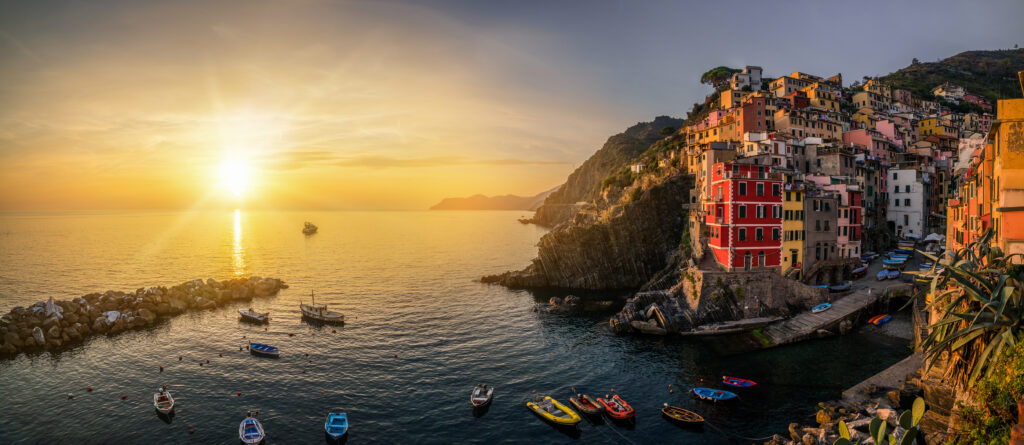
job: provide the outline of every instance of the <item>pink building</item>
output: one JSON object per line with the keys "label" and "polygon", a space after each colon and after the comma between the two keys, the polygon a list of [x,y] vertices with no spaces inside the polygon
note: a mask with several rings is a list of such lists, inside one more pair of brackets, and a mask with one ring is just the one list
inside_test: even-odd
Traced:
{"label": "pink building", "polygon": [[904,147],[904,143],[899,132],[896,127],[896,123],[891,120],[881,119],[876,122],[876,130],[884,136],[895,146],[900,148]]}
{"label": "pink building", "polygon": [[857,129],[843,133],[843,144],[847,146],[860,146],[868,149],[868,154],[877,158],[886,166],[889,161],[888,157],[890,141],[882,134],[877,131],[866,129]]}
{"label": "pink building", "polygon": [[863,234],[863,211],[862,194],[858,184],[832,184],[832,176],[814,175],[806,175],[805,180],[815,183],[822,190],[834,191],[841,197],[837,211],[837,245],[839,257],[844,258],[857,258],[862,254],[861,245]]}

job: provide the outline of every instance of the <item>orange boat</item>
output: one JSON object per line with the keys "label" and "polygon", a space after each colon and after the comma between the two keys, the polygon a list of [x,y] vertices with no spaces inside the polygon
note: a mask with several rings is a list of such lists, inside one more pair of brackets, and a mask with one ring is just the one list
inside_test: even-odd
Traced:
{"label": "orange boat", "polygon": [[604,407],[607,414],[614,419],[624,420],[633,418],[635,414],[634,409],[617,394],[611,397],[599,398],[596,400]]}
{"label": "orange boat", "polygon": [[574,406],[584,413],[595,415],[600,414],[604,409],[604,407],[596,402],[587,395],[576,394],[578,395],[569,398],[569,402]]}

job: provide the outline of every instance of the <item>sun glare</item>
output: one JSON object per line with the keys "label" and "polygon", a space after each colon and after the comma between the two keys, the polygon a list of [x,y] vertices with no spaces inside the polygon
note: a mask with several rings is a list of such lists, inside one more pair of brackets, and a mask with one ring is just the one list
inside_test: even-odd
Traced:
{"label": "sun glare", "polygon": [[236,160],[227,160],[222,163],[220,171],[220,177],[223,184],[234,196],[239,197],[244,193],[249,184],[251,170],[248,165],[244,162]]}

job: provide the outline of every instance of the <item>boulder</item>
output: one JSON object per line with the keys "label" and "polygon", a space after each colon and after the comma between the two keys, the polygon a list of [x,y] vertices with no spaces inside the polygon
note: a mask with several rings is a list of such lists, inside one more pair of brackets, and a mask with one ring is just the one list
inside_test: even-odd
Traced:
{"label": "boulder", "polygon": [[24,348],[29,349],[35,348],[35,347],[40,345],[35,341],[34,337],[29,337],[25,339],[24,344]]}
{"label": "boulder", "polygon": [[162,302],[156,306],[156,312],[157,314],[162,316],[171,314],[173,310],[171,306],[167,302]]}
{"label": "boulder", "polygon": [[799,424],[795,423],[790,423],[788,427],[788,432],[789,430],[791,440],[799,442],[801,440],[802,436],[799,431]]}
{"label": "boulder", "polygon": [[108,331],[109,326],[106,321],[106,317],[96,317],[91,327],[91,330],[96,333],[104,333]]}
{"label": "boulder", "polygon": [[816,416],[816,422],[820,425],[824,425],[832,423],[832,419],[828,412],[824,410],[818,410]]}
{"label": "boulder", "polygon": [[51,339],[58,339],[62,337],[62,331],[60,327],[55,325],[49,328],[46,332],[46,338]]}
{"label": "boulder", "polygon": [[48,329],[52,327],[52,326],[59,325],[60,321],[60,319],[57,315],[53,315],[43,321],[42,325],[44,329]]}
{"label": "boulder", "polygon": [[876,410],[875,416],[883,420],[885,420],[888,424],[893,426],[897,424],[897,415],[895,410],[887,408],[880,408]]}
{"label": "boulder", "polygon": [[579,297],[574,295],[570,295],[564,298],[564,304],[568,305],[577,306],[581,304],[582,304],[582,299]]}
{"label": "boulder", "polygon": [[10,344],[16,347],[20,347],[24,345],[24,342],[18,334],[14,332],[9,332],[4,335],[3,340],[4,338],[4,344]]}
{"label": "boulder", "polygon": [[156,318],[156,314],[150,310],[145,308],[141,308],[138,313],[138,317],[144,320],[146,324],[150,324],[154,322]]}
{"label": "boulder", "polygon": [[41,345],[45,344],[45,337],[43,331],[40,327],[37,326],[32,329],[32,337],[37,345]]}
{"label": "boulder", "polygon": [[630,324],[635,329],[645,334],[654,335],[667,335],[667,331],[654,323],[637,320],[633,320]]}
{"label": "boulder", "polygon": [[0,355],[14,355],[18,353],[19,349],[18,347],[12,344],[8,343],[3,343],[5,344],[0,345]]}
{"label": "boulder", "polygon": [[77,312],[68,311],[64,316],[65,323],[69,325],[72,325],[79,322],[80,318]]}
{"label": "boulder", "polygon": [[77,323],[75,325],[69,326],[63,329],[63,333],[69,338],[67,339],[76,340],[81,339],[82,335],[79,331],[81,324]]}
{"label": "boulder", "polygon": [[559,297],[551,297],[549,300],[549,304],[553,306],[558,306],[562,304],[563,300]]}

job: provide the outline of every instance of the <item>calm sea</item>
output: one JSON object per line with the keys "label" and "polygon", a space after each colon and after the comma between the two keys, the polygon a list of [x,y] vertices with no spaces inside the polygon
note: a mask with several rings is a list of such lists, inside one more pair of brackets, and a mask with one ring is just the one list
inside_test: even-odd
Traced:
{"label": "calm sea", "polygon": [[[738,356],[721,356],[700,341],[613,336],[606,327],[607,314],[564,316],[531,311],[552,296],[480,284],[477,277],[527,265],[544,230],[515,222],[522,212],[245,212],[0,214],[0,310],[49,298],[67,299],[91,292],[177,284],[190,279],[256,275],[282,278],[292,287],[276,296],[253,300],[254,309],[272,312],[268,329],[238,322],[237,305],[178,316],[145,330],[92,339],[61,354],[37,354],[0,362],[0,443],[237,443],[237,427],[247,409],[260,409],[270,444],[324,443],[323,417],[331,407],[347,409],[351,423],[349,443],[557,443],[578,440],[605,443],[725,443],[733,436],[760,437],[784,431],[791,420],[809,423],[815,402],[837,398],[840,391],[907,355],[905,343],[866,332]],[[523,404],[536,390],[567,402],[571,386],[595,396],[617,391],[638,410],[635,426],[584,421],[576,431],[553,428],[533,415]],[[761,383],[736,403],[716,406],[693,401],[685,390],[696,385],[715,386],[723,374],[749,378]],[[315,289],[321,301],[346,314],[348,323],[336,332],[300,321],[298,306]],[[702,432],[683,430],[661,419],[658,411],[664,402],[699,411],[712,424]],[[168,423],[156,416],[151,403],[154,389],[165,383],[177,399],[176,416]],[[475,416],[467,400],[472,387],[482,381],[497,388],[492,408]],[[279,360],[254,357],[238,349],[248,339],[281,347]],[[306,237],[299,231],[305,219],[319,224],[321,233]]]}

